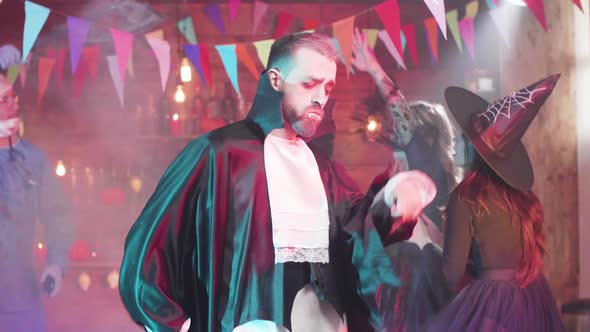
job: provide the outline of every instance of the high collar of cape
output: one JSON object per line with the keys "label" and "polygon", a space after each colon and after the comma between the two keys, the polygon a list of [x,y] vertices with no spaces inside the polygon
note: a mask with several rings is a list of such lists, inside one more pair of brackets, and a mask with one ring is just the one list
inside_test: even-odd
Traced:
{"label": "high collar of cape", "polygon": [[283,94],[274,90],[271,86],[266,71],[261,74],[257,88],[256,95],[251,108],[247,116],[247,118],[255,122],[262,130],[266,137],[270,131],[279,128],[283,128],[284,126],[281,110],[281,102]]}
{"label": "high collar of cape", "polygon": [[[281,109],[281,102],[283,94],[274,90],[271,86],[266,71],[261,74],[257,88],[256,95],[251,108],[247,116],[247,118],[255,122],[260,127],[263,132],[265,137],[274,129],[283,128],[284,124]],[[317,138],[335,133],[335,124],[333,118],[333,108],[335,104],[333,101],[327,103],[324,109],[324,117],[316,133],[311,137],[302,139],[308,142]]]}

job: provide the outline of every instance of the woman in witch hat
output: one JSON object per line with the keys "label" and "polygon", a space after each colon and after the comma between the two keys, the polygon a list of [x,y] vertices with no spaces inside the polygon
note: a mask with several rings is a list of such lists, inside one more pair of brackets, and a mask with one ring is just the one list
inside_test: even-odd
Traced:
{"label": "woman in witch hat", "polygon": [[542,105],[551,93],[560,75],[553,75],[490,104],[480,97],[462,88],[450,87],[445,92],[445,98],[452,113],[463,130],[463,135],[455,139],[455,153],[454,162],[467,170],[463,180],[452,193],[446,208],[443,271],[450,285],[455,286],[462,280],[467,264],[474,280],[465,287],[445,309],[430,322],[428,331],[564,331],[552,293],[542,273],[544,249],[543,211],[538,199],[531,190],[533,183],[533,171],[531,162],[521,139]]}

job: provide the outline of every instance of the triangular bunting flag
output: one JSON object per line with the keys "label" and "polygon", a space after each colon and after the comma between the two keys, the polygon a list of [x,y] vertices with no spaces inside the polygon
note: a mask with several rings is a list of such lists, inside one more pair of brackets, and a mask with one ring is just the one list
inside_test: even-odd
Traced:
{"label": "triangular bunting flag", "polygon": [[407,70],[404,62],[402,57],[393,44],[393,43],[389,35],[386,31],[387,30],[382,30],[378,32],[379,39],[380,38],[386,47],[389,52],[393,57],[398,64],[405,70]]}
{"label": "triangular bunting flag", "polygon": [[134,77],[133,52],[133,47],[132,49],[131,47],[130,52],[128,59],[129,59],[128,62],[127,71],[131,77]]}
{"label": "triangular bunting flag", "polygon": [[99,53],[99,48],[95,46],[91,47],[85,47],[82,51],[82,53],[86,61],[88,72],[90,76],[93,80],[96,80],[97,74],[98,59]]}
{"label": "triangular bunting flag", "polygon": [[445,7],[444,0],[424,0],[424,1],[433,15],[435,19],[439,26],[444,38],[447,39],[446,19],[445,16]]}
{"label": "triangular bunting flag", "polygon": [[15,82],[20,70],[20,64],[14,64],[10,66],[9,67],[7,73],[7,78],[12,86]]}
{"label": "triangular bunting flag", "polygon": [[61,48],[56,50],[56,79],[58,87],[62,88],[63,84],[63,80],[65,71],[66,51],[67,52],[65,48]]}
{"label": "triangular bunting flag", "polygon": [[342,20],[333,23],[333,31],[334,37],[338,40],[342,54],[344,59],[344,63],[347,71],[347,77],[349,77],[351,60],[352,54],[352,42],[354,23],[355,15]]}
{"label": "triangular bunting flag", "polygon": [[74,80],[74,93],[73,95],[75,100],[79,100],[86,78],[88,71],[88,65],[84,50],[82,50],[82,55],[77,69],[73,76]]}
{"label": "triangular bunting flag", "polygon": [[24,88],[26,83],[27,72],[27,68],[26,64],[22,64],[21,62],[20,67],[20,73],[19,78],[21,86],[21,88]]}
{"label": "triangular bunting flag", "polygon": [[465,17],[468,18],[475,18],[477,15],[479,8],[479,3],[477,0],[473,0],[475,1],[472,1],[465,6]]}
{"label": "triangular bunting flag", "polygon": [[410,53],[411,56],[416,66],[420,65],[419,64],[418,59],[418,55],[416,41],[415,30],[415,26],[412,24],[408,24],[410,25],[406,25],[401,28],[406,39]]}
{"label": "triangular bunting flag", "polygon": [[202,69],[201,58],[201,45],[192,45],[186,44],[182,46],[185,54],[189,60],[193,65],[199,76],[202,83],[208,84],[205,77]]}
{"label": "triangular bunting flag", "polygon": [[170,48],[170,44],[165,40],[152,37],[146,38],[146,40],[152,49],[154,53],[158,63],[161,82],[162,91],[164,92],[166,88],[167,83],[170,70],[171,59]]}
{"label": "triangular bunting flag", "polygon": [[25,18],[23,38],[23,44],[22,61],[24,62],[31,50],[39,34],[49,15],[50,11],[49,9],[45,7],[29,1],[25,1]]}
{"label": "triangular bunting flag", "polygon": [[107,56],[107,60],[110,74],[114,84],[118,98],[122,107],[124,107],[124,98],[123,89],[124,85],[119,72],[120,64],[119,66],[118,56],[113,55],[111,56]]}
{"label": "triangular bunting flag", "polygon": [[495,0],[486,0],[486,3],[489,9],[492,10],[496,8],[497,8],[497,6],[495,2],[493,1]]}
{"label": "triangular bunting flag", "polygon": [[121,75],[121,82],[124,83],[130,56],[133,42],[133,36],[131,33],[111,28],[110,30],[111,32],[118,61],[119,65],[118,73]]}
{"label": "triangular bunting flag", "polygon": [[405,51],[407,46],[407,41],[404,34],[402,33],[404,32],[399,33],[401,34],[402,51],[402,54],[406,52]]}
{"label": "triangular bunting flag", "polygon": [[201,68],[203,71],[203,73],[208,84],[211,89],[214,89],[213,81],[211,71],[210,60],[210,56],[208,47],[205,45],[200,45],[200,54]]}
{"label": "triangular bunting flag", "polygon": [[524,0],[527,5],[531,11],[537,19],[545,31],[547,31],[547,27],[544,7],[543,0]]}
{"label": "triangular bunting flag", "polygon": [[474,44],[474,22],[473,18],[465,18],[459,22],[459,28],[464,41],[469,52],[472,58],[475,59]]}
{"label": "triangular bunting flag", "polygon": [[382,3],[374,7],[375,10],[379,16],[385,29],[389,35],[391,39],[397,50],[401,53],[402,47],[401,48],[400,25],[400,12],[397,0],[387,0]]}
{"label": "triangular bunting flag", "polygon": [[239,7],[240,7],[240,0],[229,0],[229,4],[228,2],[229,8],[229,13],[230,21],[232,24],[237,16]]}
{"label": "triangular bunting flag", "polygon": [[86,40],[87,35],[91,24],[87,21],[78,17],[68,16],[67,19],[68,33],[70,49],[71,69],[72,74],[75,73],[81,54],[82,48]]}
{"label": "triangular bunting flag", "polygon": [[54,64],[56,59],[44,57],[40,57],[38,64],[38,95],[37,102],[40,103],[45,93],[48,83],[49,78]]}
{"label": "triangular bunting flag", "polygon": [[275,30],[273,36],[274,39],[278,39],[283,36],[290,25],[293,19],[293,16],[285,12],[280,12],[277,17],[277,21]]}
{"label": "triangular bunting flag", "polygon": [[378,31],[377,29],[363,29],[363,32],[366,34],[368,43],[371,49],[374,49],[376,43]]}
{"label": "triangular bunting flag", "polygon": [[507,15],[507,11],[513,10],[507,6],[502,6],[497,8],[490,11],[490,15],[492,20],[498,31],[501,38],[505,45],[505,46],[510,47],[510,32],[512,24],[511,20],[509,15]]}
{"label": "triangular bunting flag", "polygon": [[211,4],[207,6],[206,6],[204,10],[205,13],[211,21],[217,28],[221,33],[225,34],[225,30],[223,22],[219,8],[217,4]]}
{"label": "triangular bunting flag", "polygon": [[258,41],[253,43],[256,49],[259,58],[264,68],[268,67],[267,66],[268,58],[270,54],[271,47],[272,45],[275,41],[274,39],[270,39],[266,40]]}
{"label": "triangular bunting flag", "polygon": [[236,47],[236,54],[238,59],[241,63],[245,65],[249,72],[254,76],[257,81],[259,79],[260,73],[257,68],[246,47],[244,44],[237,44]]}
{"label": "triangular bunting flag", "polygon": [[572,0],[580,10],[581,11],[583,12],[583,8],[581,3],[580,0]]}
{"label": "triangular bunting flag", "polygon": [[255,34],[262,18],[268,9],[269,5],[263,2],[255,0],[254,3],[253,21],[253,25],[252,34]]}
{"label": "triangular bunting flag", "polygon": [[176,25],[178,29],[190,44],[197,44],[197,39],[195,33],[194,27],[193,20],[191,16],[188,16],[183,19],[179,20]]}
{"label": "triangular bunting flag", "polygon": [[434,62],[438,62],[438,31],[436,19],[432,17],[424,21],[428,43]]}
{"label": "triangular bunting flag", "polygon": [[158,29],[158,30],[153,31],[145,34],[146,39],[150,38],[157,39],[164,39],[164,33],[162,29]]}
{"label": "triangular bunting flag", "polygon": [[320,22],[316,20],[309,19],[305,19],[304,21],[303,28],[304,31],[314,31],[320,26]]}
{"label": "triangular bunting flag", "polygon": [[461,37],[458,24],[458,11],[457,9],[449,11],[446,15],[446,19],[450,30],[454,40],[458,48],[461,53],[463,52]]}
{"label": "triangular bunting flag", "polygon": [[237,62],[236,51],[236,45],[216,45],[215,47],[219,54],[221,58],[227,73],[234,88],[239,97],[241,95],[238,82]]}

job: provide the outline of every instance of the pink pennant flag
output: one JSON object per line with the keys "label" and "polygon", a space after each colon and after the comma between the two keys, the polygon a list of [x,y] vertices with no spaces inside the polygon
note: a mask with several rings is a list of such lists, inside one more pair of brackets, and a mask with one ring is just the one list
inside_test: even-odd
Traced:
{"label": "pink pennant flag", "polygon": [[424,0],[424,1],[428,7],[437,23],[445,39],[447,39],[446,18],[445,7],[444,0]]}
{"label": "pink pennant flag", "polygon": [[547,31],[547,27],[546,22],[543,0],[524,0],[527,5],[531,11],[535,16],[545,31]]}
{"label": "pink pennant flag", "polygon": [[474,18],[465,18],[459,22],[459,28],[464,41],[470,54],[473,59],[475,59],[474,44]]}
{"label": "pink pennant flag", "polygon": [[268,9],[269,5],[263,2],[255,0],[254,3],[253,21],[253,25],[252,34],[255,34],[262,18]]}
{"label": "pink pennant flag", "polygon": [[395,47],[389,35],[386,31],[387,30],[380,30],[377,34],[384,44],[389,52],[393,57],[398,64],[405,70],[407,70],[403,58]]}
{"label": "pink pennant flag", "polygon": [[374,7],[375,10],[379,16],[385,29],[389,35],[391,39],[399,53],[403,52],[401,40],[400,29],[400,12],[397,0],[387,0],[382,3]]}
{"label": "pink pennant flag", "polygon": [[415,25],[413,24],[409,24],[407,25],[406,25],[401,28],[406,39],[410,54],[416,66],[420,65],[419,64],[418,59],[417,45],[416,44]]}
{"label": "pink pennant flag", "polygon": [[50,75],[53,67],[55,63],[55,59],[46,57],[40,57],[38,64],[38,92],[37,101],[39,105],[46,91]]}
{"label": "pink pennant flag", "polygon": [[111,32],[119,65],[118,72],[121,77],[121,80],[124,84],[128,64],[133,42],[133,36],[131,33],[112,28],[110,30]]}
{"label": "pink pennant flag", "polygon": [[285,12],[281,12],[278,14],[276,27],[273,35],[273,39],[278,39],[284,35],[287,29],[290,25],[293,19],[293,16]]}
{"label": "pink pennant flag", "polygon": [[580,10],[581,11],[583,12],[583,8],[581,3],[580,0],[572,0]]}
{"label": "pink pennant flag", "polygon": [[240,7],[241,0],[229,0],[229,13],[230,21],[232,24],[237,16],[239,7]]}
{"label": "pink pennant flag", "polygon": [[334,36],[338,41],[344,60],[347,72],[347,78],[349,77],[351,60],[352,54],[352,42],[354,23],[355,16],[352,16],[345,19],[333,23],[333,32]]}
{"label": "pink pennant flag", "polygon": [[162,91],[164,92],[166,87],[170,70],[171,59],[170,48],[171,50],[170,44],[166,41],[162,39],[154,38],[145,38],[152,49],[156,57],[159,67],[161,82]]}
{"label": "pink pennant flag", "polygon": [[115,87],[121,106],[124,107],[124,96],[123,91],[124,87],[124,83],[121,79],[121,76],[119,72],[120,62],[118,56],[107,56],[107,62],[109,67],[109,71]]}
{"label": "pink pennant flag", "polygon": [[438,32],[436,19],[432,17],[427,19],[424,22],[426,30],[428,42],[429,42],[430,49],[434,58],[435,61],[438,62]]}

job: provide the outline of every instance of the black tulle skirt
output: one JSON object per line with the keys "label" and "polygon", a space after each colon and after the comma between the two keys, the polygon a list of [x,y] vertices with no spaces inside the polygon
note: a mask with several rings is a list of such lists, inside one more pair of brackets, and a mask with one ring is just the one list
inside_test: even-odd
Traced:
{"label": "black tulle skirt", "polygon": [[556,332],[565,331],[552,293],[544,277],[540,276],[525,288],[520,288],[515,282],[494,280],[475,280],[465,287],[453,300],[450,304],[428,323],[426,330],[430,332],[441,331],[513,332],[525,332],[529,331],[540,332]]}
{"label": "black tulle skirt", "polygon": [[385,247],[391,260],[395,271],[402,283],[401,287],[395,288],[385,288],[381,294],[381,306],[384,331],[389,332],[411,332],[424,330],[425,324],[450,301],[451,293],[447,287],[441,267],[441,260],[442,254],[440,249],[432,244],[425,245],[422,249],[413,243],[405,241]]}

